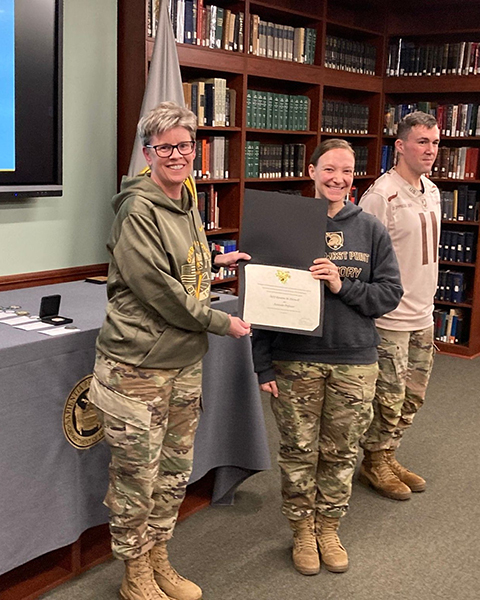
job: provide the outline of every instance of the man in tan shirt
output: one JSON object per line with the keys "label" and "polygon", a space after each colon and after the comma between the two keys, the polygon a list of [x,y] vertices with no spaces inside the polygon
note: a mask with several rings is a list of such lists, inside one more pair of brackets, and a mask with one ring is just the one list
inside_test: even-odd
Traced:
{"label": "man in tan shirt", "polygon": [[395,454],[404,433],[411,425],[415,415],[423,404],[432,367],[434,350],[433,327],[433,312],[438,272],[438,249],[441,217],[439,189],[424,175],[430,173],[438,152],[439,132],[434,116],[418,111],[406,116],[399,124],[396,143],[397,163],[395,167],[380,177],[363,195],[360,205],[364,210],[377,216],[389,231],[399,264],[404,293],[398,308],[375,321],[382,341],[378,349],[380,370],[374,402],[374,418],[361,443],[365,456],[360,473],[360,480],[385,496],[398,500],[408,500],[413,492],[425,491],[425,480],[398,463]]}

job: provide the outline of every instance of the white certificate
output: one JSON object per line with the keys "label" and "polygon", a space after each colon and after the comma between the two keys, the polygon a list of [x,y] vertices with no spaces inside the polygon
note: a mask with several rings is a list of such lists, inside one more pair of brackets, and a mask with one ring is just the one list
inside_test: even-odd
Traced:
{"label": "white certificate", "polygon": [[310,271],[292,268],[248,263],[244,266],[245,283],[243,319],[253,325],[310,332],[319,327],[321,316],[321,286],[320,281],[313,278]]}

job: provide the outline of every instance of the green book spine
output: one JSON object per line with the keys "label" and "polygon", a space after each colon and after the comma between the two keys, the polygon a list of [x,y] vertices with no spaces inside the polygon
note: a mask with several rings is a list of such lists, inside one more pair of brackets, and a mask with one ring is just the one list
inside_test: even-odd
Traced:
{"label": "green book spine", "polygon": [[221,7],[217,7],[217,15],[215,29],[215,48],[220,49],[222,46],[223,31],[224,23],[224,9]]}
{"label": "green book spine", "polygon": [[258,93],[256,90],[252,90],[252,122],[251,127],[254,128],[258,128]]}
{"label": "green book spine", "polygon": [[246,112],[246,126],[247,128],[251,128],[252,116],[252,92],[251,90],[247,90]]}
{"label": "green book spine", "polygon": [[260,105],[261,103],[261,113],[260,115],[261,119],[260,128],[265,129],[266,129],[267,109],[267,92],[261,92],[260,96],[261,100]]}
{"label": "green book spine", "polygon": [[309,114],[309,104],[310,100],[307,96],[303,96],[303,108],[302,121],[303,123],[302,130],[307,131],[309,130],[309,124],[308,120]]}
{"label": "green book spine", "polygon": [[279,102],[280,104],[279,94],[275,93],[273,93],[273,102],[272,123],[272,129],[277,130],[279,129]]}
{"label": "green book spine", "polygon": [[273,98],[273,94],[270,92],[266,92],[266,106],[265,125],[265,129],[270,130],[268,129],[272,129],[272,120]]}
{"label": "green book spine", "polygon": [[252,177],[257,178],[259,178],[259,171],[260,149],[260,142],[256,141],[254,142],[253,143],[253,150],[252,173]]}
{"label": "green book spine", "polygon": [[286,129],[285,124],[286,107],[285,106],[285,94],[280,94],[279,105],[279,128],[280,130],[284,130]]}
{"label": "green book spine", "polygon": [[310,28],[306,28],[305,37],[305,54],[306,58],[305,60],[306,64],[311,64],[313,63],[312,56],[312,40],[313,30]]}
{"label": "green book spine", "polygon": [[284,115],[283,128],[285,130],[289,130],[288,121],[290,106],[290,99],[289,95],[285,94],[284,97]]}
{"label": "green book spine", "polygon": [[301,120],[302,101],[301,96],[296,95],[291,97],[293,108],[293,130],[297,131],[302,129],[301,124],[302,118]]}
{"label": "green book spine", "polygon": [[246,154],[245,167],[245,175],[246,179],[251,177],[252,167],[252,152],[253,150],[251,141],[247,141],[246,144],[246,151],[245,156]]}

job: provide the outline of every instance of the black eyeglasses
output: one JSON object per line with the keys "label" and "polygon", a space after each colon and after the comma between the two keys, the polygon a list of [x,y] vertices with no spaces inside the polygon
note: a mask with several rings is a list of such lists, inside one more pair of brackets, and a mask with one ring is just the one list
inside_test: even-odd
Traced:
{"label": "black eyeglasses", "polygon": [[152,145],[146,144],[145,147],[153,149],[158,157],[163,158],[169,158],[173,153],[175,148],[183,156],[191,154],[194,150],[195,146],[195,141],[185,141],[175,145],[170,144]]}

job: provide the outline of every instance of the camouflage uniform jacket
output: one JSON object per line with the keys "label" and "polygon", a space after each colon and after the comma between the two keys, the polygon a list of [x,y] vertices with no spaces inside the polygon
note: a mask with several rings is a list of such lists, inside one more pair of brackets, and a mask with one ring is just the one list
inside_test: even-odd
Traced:
{"label": "camouflage uniform jacket", "polygon": [[342,279],[342,288],[338,294],[332,294],[325,285],[323,337],[319,337],[262,330],[255,330],[253,337],[254,366],[261,383],[275,380],[272,360],[300,361],[333,364],[373,364],[378,358],[376,347],[380,341],[375,325],[374,319],[392,310],[398,305],[403,293],[398,265],[388,232],[378,219],[362,211],[360,207],[348,202],[333,218],[328,217],[326,237],[326,256],[337,265]]}
{"label": "camouflage uniform jacket", "polygon": [[207,332],[224,335],[228,332],[230,320],[227,314],[210,308],[210,280],[211,258],[201,219],[191,195],[184,185],[181,201],[170,200],[147,174],[133,178],[123,178],[121,191],[112,201],[116,215],[107,246],[111,256],[107,286],[108,298],[107,314],[97,340],[97,349],[114,360],[144,368],[180,368],[193,364],[202,358],[208,349]]}

